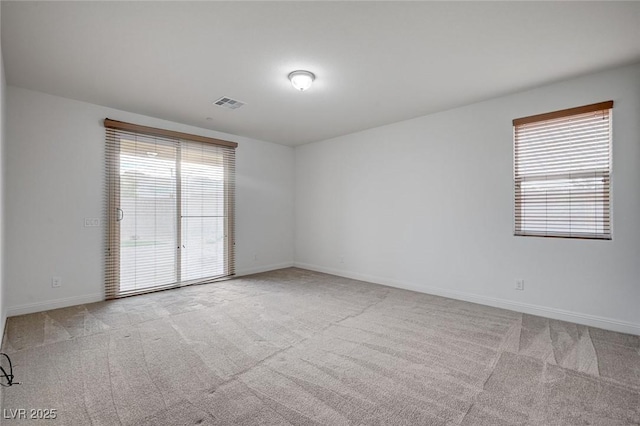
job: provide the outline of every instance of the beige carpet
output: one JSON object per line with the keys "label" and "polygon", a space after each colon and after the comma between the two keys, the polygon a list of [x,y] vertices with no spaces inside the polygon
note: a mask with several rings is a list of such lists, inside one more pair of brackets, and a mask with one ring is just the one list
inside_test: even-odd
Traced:
{"label": "beige carpet", "polygon": [[57,420],[3,421],[7,424],[112,425],[384,425],[609,425],[640,424],[640,338],[578,325],[296,269],[286,269],[218,283],[10,318],[3,348],[14,360],[17,386],[2,388],[4,413],[16,408],[57,410]]}

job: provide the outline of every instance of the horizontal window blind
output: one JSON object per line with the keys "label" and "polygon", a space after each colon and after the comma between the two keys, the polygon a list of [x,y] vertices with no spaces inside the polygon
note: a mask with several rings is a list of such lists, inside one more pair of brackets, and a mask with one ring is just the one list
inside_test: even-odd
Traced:
{"label": "horizontal window blind", "polygon": [[610,200],[611,178],[611,113],[613,101],[514,120],[514,175],[515,197],[515,235],[607,239],[611,239],[611,210]]}
{"label": "horizontal window blind", "polygon": [[182,144],[180,151],[180,198],[181,236],[182,244],[180,248],[181,266],[181,281],[186,283],[199,281],[205,278],[233,275],[234,269],[232,258],[233,248],[232,240],[227,246],[227,235],[233,235],[233,194],[231,189],[234,184],[235,166],[235,150],[199,142],[188,142]]}
{"label": "horizontal window blind", "polygon": [[105,124],[106,129],[107,233],[105,289],[107,299],[121,297],[194,283],[204,282],[235,274],[234,242],[235,143],[196,136],[189,135],[106,120]]}

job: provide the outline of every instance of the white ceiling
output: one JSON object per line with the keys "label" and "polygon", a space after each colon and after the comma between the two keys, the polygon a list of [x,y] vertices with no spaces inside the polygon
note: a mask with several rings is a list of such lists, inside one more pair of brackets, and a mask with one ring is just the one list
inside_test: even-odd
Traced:
{"label": "white ceiling", "polygon": [[[2,2],[2,44],[8,84],[210,129],[290,145],[308,143],[467,104],[597,70],[640,61],[640,2],[405,2],[63,2]],[[308,69],[318,76],[312,88],[304,93],[293,90],[286,76],[295,69]],[[213,101],[225,95],[247,103],[241,109],[229,110],[212,106]]]}

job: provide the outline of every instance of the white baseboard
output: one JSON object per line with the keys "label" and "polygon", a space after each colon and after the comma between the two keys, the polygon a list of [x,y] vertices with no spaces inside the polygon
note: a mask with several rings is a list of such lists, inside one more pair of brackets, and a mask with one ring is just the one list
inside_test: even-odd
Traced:
{"label": "white baseboard", "polygon": [[251,268],[244,269],[236,272],[236,276],[243,276],[248,275],[280,269],[292,267],[294,266],[294,262],[290,261],[292,262],[287,262],[262,266]]}
{"label": "white baseboard", "polygon": [[[7,317],[33,313],[77,305],[102,301],[104,300],[104,294],[88,294],[90,295],[77,296],[34,303],[15,306],[7,308]],[[247,275],[274,270],[281,269],[293,266],[293,262],[287,262],[283,263],[267,265],[254,268],[246,269],[237,272],[235,276],[240,276]]]}
{"label": "white baseboard", "polygon": [[[565,310],[479,295],[470,293],[430,286],[423,286],[412,283],[388,279],[300,262],[285,262],[278,264],[274,264],[245,269],[237,272],[236,276],[248,275],[291,267],[297,267],[310,270],[383,285],[460,300],[481,304],[539,316],[630,334],[640,335],[640,324],[633,323],[610,318],[581,313]],[[20,305],[7,308],[6,317],[21,315],[82,304],[98,302],[104,300],[104,295],[99,293]]]}
{"label": "white baseboard", "polygon": [[99,293],[97,294],[92,294],[51,300],[43,302],[38,302],[27,304],[10,307],[7,308],[7,317],[20,315],[44,311],[77,305],[89,303],[99,302],[104,300],[104,294]]}
{"label": "white baseboard", "polygon": [[633,323],[610,318],[575,312],[571,311],[496,298],[430,286],[424,286],[406,282],[382,278],[374,276],[335,269],[306,263],[294,262],[295,267],[326,273],[343,277],[424,293],[496,307],[523,313],[595,327],[629,334],[640,335],[640,324]]}

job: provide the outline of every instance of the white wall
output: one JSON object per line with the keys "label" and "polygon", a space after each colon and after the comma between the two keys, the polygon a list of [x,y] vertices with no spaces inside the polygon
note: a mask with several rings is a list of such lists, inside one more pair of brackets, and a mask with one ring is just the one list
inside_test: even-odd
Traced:
{"label": "white wall", "polygon": [[4,224],[5,220],[4,203],[4,191],[5,181],[4,176],[5,172],[4,163],[4,149],[6,138],[6,87],[6,83],[4,65],[0,39],[0,340],[1,342],[4,331],[6,319],[6,306],[4,270],[4,237]]}
{"label": "white wall", "polygon": [[[101,121],[107,117],[112,119],[224,139],[238,142],[236,170],[237,258],[237,275],[289,266],[293,263],[293,148],[230,135],[49,95],[8,85],[7,95],[6,190],[6,248],[5,259],[8,315],[13,315],[92,301],[101,300],[103,293],[103,254],[104,228],[84,228],[84,217],[102,217],[104,186],[104,129]],[[51,276],[59,276],[63,279],[61,288],[51,288]]]}
{"label": "white wall", "polygon": [[[296,266],[527,312],[617,330],[640,334],[640,70],[639,64],[584,77],[537,89],[296,148]],[[512,119],[524,116],[609,100],[615,100],[613,119],[613,241],[601,241],[524,237],[513,237]],[[513,290],[517,278],[525,279],[525,291]]]}

